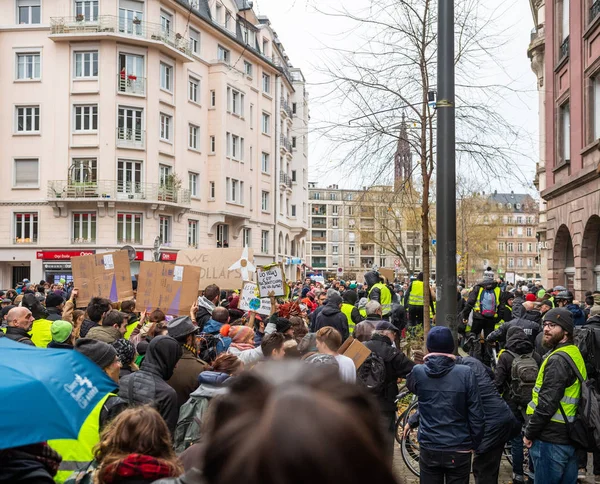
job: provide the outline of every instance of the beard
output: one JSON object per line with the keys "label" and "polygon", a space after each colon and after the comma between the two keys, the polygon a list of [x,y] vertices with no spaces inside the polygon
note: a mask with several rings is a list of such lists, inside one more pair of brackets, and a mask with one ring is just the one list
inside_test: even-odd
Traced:
{"label": "beard", "polygon": [[542,345],[544,348],[551,349],[557,346],[559,342],[563,339],[564,335],[564,331],[560,331],[562,332],[557,334],[547,336],[545,333],[542,340]]}

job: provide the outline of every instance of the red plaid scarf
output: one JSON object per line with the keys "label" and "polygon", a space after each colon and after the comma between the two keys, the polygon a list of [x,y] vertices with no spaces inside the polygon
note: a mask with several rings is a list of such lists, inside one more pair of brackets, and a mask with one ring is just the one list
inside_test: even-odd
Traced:
{"label": "red plaid scarf", "polygon": [[131,454],[119,462],[111,465],[104,471],[104,482],[110,484],[119,478],[126,478],[139,477],[145,479],[158,479],[168,477],[177,477],[174,473],[172,467],[165,461],[151,456],[139,454]]}

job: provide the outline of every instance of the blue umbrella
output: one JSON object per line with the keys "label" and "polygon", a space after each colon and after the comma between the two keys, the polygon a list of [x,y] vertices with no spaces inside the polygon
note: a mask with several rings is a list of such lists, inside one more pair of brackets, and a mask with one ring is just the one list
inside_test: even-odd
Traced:
{"label": "blue umbrella", "polygon": [[109,392],[116,388],[116,384],[92,361],[77,351],[39,348],[16,342],[5,337],[0,339],[0,449],[8,448],[41,442],[51,439],[76,439],[83,422],[101,399]]}

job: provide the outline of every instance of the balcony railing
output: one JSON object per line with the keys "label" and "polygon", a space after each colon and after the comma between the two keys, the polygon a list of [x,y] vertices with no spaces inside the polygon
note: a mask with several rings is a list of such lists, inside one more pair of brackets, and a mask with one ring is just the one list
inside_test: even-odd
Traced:
{"label": "balcony railing", "polygon": [[138,202],[167,202],[182,205],[190,205],[190,189],[176,189],[156,183],[121,182],[112,180],[101,180],[97,182],[90,182],[82,183],[63,180],[52,180],[48,182],[47,198],[52,200],[89,199],[93,200],[104,199]]}
{"label": "balcony railing", "polygon": [[285,172],[281,171],[280,172],[280,184],[285,185],[287,185],[289,177]]}
{"label": "balcony railing", "polygon": [[122,147],[144,148],[145,138],[145,131],[140,129],[127,128],[121,127],[117,127],[117,146]]}
{"label": "balcony railing", "polygon": [[292,151],[292,144],[290,140],[286,137],[282,135],[280,135],[280,142],[281,146],[289,152],[291,153]]}
{"label": "balcony railing", "polygon": [[17,244],[21,245],[26,244],[33,244],[37,243],[37,236],[32,236],[34,237],[18,237],[14,238],[14,243]]}
{"label": "balcony railing", "polygon": [[327,226],[326,222],[317,222],[313,221],[311,227],[312,228],[323,228],[323,229],[327,228]]}
{"label": "balcony railing", "polygon": [[589,21],[592,22],[600,13],[600,0],[595,0],[592,4],[590,8],[590,17]]}
{"label": "balcony railing", "polygon": [[74,244],[94,244],[96,243],[96,239],[94,238],[72,238],[71,241]]}
{"label": "balcony railing", "polygon": [[291,107],[287,101],[286,101],[282,96],[280,100],[281,102],[281,109],[287,114],[289,118],[292,118],[293,117],[293,113]]}
{"label": "balcony railing", "polygon": [[324,268],[326,267],[326,263],[324,262],[313,262],[312,265],[313,268]]}
{"label": "balcony railing", "polygon": [[160,42],[189,56],[191,55],[189,39],[178,33],[164,30],[162,25],[139,20],[129,19],[108,15],[103,15],[94,20],[88,20],[77,17],[51,17],[51,35],[62,34],[96,34],[96,33],[124,35],[142,39]]}
{"label": "balcony railing", "polygon": [[130,74],[117,74],[118,87],[118,91],[122,93],[141,95],[145,95],[146,79],[147,78],[135,76]]}
{"label": "balcony railing", "polygon": [[559,60],[561,60],[569,56],[569,37],[566,37],[560,46],[559,56]]}
{"label": "balcony railing", "polygon": [[327,240],[325,236],[312,236],[312,241],[323,242],[325,242]]}

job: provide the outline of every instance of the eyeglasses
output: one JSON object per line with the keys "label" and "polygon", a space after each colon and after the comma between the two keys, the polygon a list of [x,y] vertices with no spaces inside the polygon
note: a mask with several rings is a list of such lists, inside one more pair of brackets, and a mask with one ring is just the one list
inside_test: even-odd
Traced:
{"label": "eyeglasses", "polygon": [[557,327],[558,325],[556,323],[548,322],[544,322],[543,325],[544,328],[547,328],[551,330]]}

